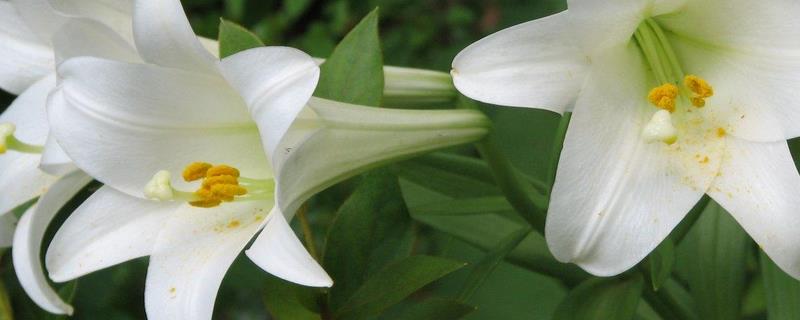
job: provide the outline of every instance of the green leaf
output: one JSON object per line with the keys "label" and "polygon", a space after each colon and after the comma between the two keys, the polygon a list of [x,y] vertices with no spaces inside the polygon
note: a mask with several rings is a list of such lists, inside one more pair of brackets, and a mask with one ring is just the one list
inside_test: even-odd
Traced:
{"label": "green leaf", "polygon": [[267,309],[273,317],[279,320],[317,320],[321,319],[319,312],[317,303],[318,293],[317,289],[300,286],[267,274],[267,283],[263,292],[263,300]]}
{"label": "green leaf", "polygon": [[[6,289],[5,284],[0,277],[0,320],[14,320],[14,313],[11,306],[10,299],[9,295]],[[2,252],[0,252],[0,256],[2,256]],[[1,250],[5,249],[0,249]]]}
{"label": "green leaf", "polygon": [[365,319],[379,314],[391,306],[400,302],[408,296],[430,283],[443,277],[465,266],[464,263],[444,258],[418,255],[412,256],[388,266],[368,279],[355,293],[342,309],[336,313],[335,319]]}
{"label": "green leaf", "polygon": [[745,288],[747,255],[750,243],[749,237],[733,218],[720,206],[712,201],[707,206],[684,241],[687,249],[687,255],[691,260],[686,265],[688,273],[687,283],[698,307],[698,312],[701,319],[739,319],[743,293]]}
{"label": "green leaf", "polygon": [[418,158],[395,165],[394,167],[400,177],[452,198],[468,198],[494,196],[501,196],[500,190],[495,186],[493,177],[486,163],[478,159],[443,153],[437,153]]}
{"label": "green leaf", "polygon": [[260,39],[260,38],[245,28],[233,22],[222,19],[220,19],[218,40],[219,42],[219,54],[221,59],[245,50],[260,47],[265,45]]}
{"label": "green leaf", "polygon": [[767,312],[769,319],[800,319],[800,281],[793,278],[784,272],[761,250],[760,259],[761,270],[764,281],[764,288],[767,305]]}
{"label": "green leaf", "polygon": [[353,104],[371,106],[381,106],[384,83],[383,64],[383,58],[378,31],[378,8],[369,14],[356,26],[350,32],[339,44],[329,58],[321,66],[320,80],[314,96]]}
{"label": "green leaf", "polygon": [[512,233],[505,238],[494,248],[486,253],[488,254],[479,262],[475,266],[471,273],[465,281],[462,289],[458,297],[458,301],[466,302],[504,260],[506,256],[524,240],[531,231],[531,228],[524,228],[520,230]]}
{"label": "green leaf", "polygon": [[435,298],[426,300],[422,302],[415,303],[410,307],[403,309],[401,315],[394,317],[390,317],[391,320],[439,320],[443,319],[454,320],[459,319],[475,311],[475,307],[451,300],[437,299]]}
{"label": "green leaf", "polygon": [[668,278],[657,291],[646,289],[644,292],[644,297],[652,308],[658,312],[664,319],[677,319],[694,320],[698,318],[694,301],[690,293],[680,284],[671,278]]}
{"label": "green leaf", "polygon": [[364,282],[372,271],[380,269],[390,262],[409,255],[411,243],[408,232],[411,228],[411,221],[400,193],[400,188],[396,177],[384,170],[377,170],[364,175],[357,188],[339,209],[329,230],[323,261],[326,270],[334,280],[334,285],[331,289],[329,297],[330,310],[338,310]]}
{"label": "green leaf", "polygon": [[[437,193],[411,182],[401,180],[401,184],[412,218],[441,232],[448,234],[484,250],[490,250],[497,247],[500,242],[511,234],[529,226],[523,220],[490,213],[466,215],[436,215],[420,210],[433,203],[451,200],[447,196]],[[508,261],[529,270],[556,277],[568,284],[578,284],[589,276],[575,265],[560,263],[551,254],[543,237],[537,233],[530,233],[507,257]]]}
{"label": "green leaf", "polygon": [[651,285],[654,290],[658,290],[661,286],[671,275],[675,261],[675,246],[671,239],[667,238],[648,256],[647,267],[649,272]]}
{"label": "green leaf", "polygon": [[636,313],[644,285],[644,281],[640,273],[633,273],[621,278],[594,278],[586,281],[571,291],[555,312],[554,319],[564,320],[581,319],[633,319]]}

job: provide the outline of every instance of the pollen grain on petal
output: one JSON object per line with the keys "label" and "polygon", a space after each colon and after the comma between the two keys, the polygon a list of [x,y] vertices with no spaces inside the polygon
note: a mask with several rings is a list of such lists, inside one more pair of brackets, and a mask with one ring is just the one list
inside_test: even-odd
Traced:
{"label": "pollen grain on petal", "polygon": [[187,166],[184,170],[182,175],[185,181],[189,182],[198,180],[206,177],[208,171],[212,168],[211,164],[203,162],[194,162]]}
{"label": "pollen grain on petal", "polygon": [[721,138],[726,136],[727,135],[727,131],[723,128],[717,128],[716,132],[717,136]]}
{"label": "pollen grain on petal", "polygon": [[666,110],[670,112],[674,112],[675,108],[676,100],[679,94],[679,89],[676,85],[669,83],[662,85],[654,88],[649,92],[648,97],[649,102],[661,109]]}

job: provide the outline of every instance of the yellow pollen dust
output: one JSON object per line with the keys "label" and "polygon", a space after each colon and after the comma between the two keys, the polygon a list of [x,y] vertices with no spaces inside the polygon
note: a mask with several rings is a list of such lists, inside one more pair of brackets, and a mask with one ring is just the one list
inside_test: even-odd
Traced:
{"label": "yellow pollen dust", "polygon": [[701,78],[694,75],[687,75],[684,79],[684,84],[690,91],[694,93],[694,96],[690,98],[693,106],[700,108],[704,107],[706,103],[706,99],[714,95],[714,90],[708,82]]}
{"label": "yellow pollen dust", "polygon": [[213,166],[207,163],[195,162],[186,167],[183,173],[183,177],[185,181],[189,182],[203,179],[201,187],[193,193],[200,199],[195,201],[190,202],[190,205],[198,207],[209,208],[218,206],[223,202],[232,202],[236,196],[242,196],[247,194],[247,189],[239,185],[238,179],[240,174],[238,169],[225,165],[221,165]]}
{"label": "yellow pollen dust", "polygon": [[727,131],[723,128],[718,128],[717,131],[717,136],[719,137],[723,137],[727,135]]}
{"label": "yellow pollen dust", "polygon": [[656,87],[651,90],[648,95],[648,99],[652,104],[661,109],[666,110],[670,112],[674,112],[675,108],[676,100],[679,94],[679,89],[676,85],[669,83]]}

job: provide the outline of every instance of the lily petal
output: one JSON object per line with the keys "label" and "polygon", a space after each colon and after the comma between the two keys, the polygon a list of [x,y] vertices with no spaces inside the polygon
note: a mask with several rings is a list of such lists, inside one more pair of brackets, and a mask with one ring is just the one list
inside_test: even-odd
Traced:
{"label": "lily petal", "polygon": [[724,161],[720,175],[714,182],[708,193],[711,197],[731,213],[734,217],[767,254],[786,272],[796,278],[800,277],[800,253],[797,249],[797,245],[800,241],[800,235],[797,231],[800,227],[800,200],[797,196],[797,192],[800,188],[800,178],[786,142],[761,143],[729,138],[727,142],[728,154]]}
{"label": "lily petal", "polygon": [[[48,186],[54,182],[57,178],[41,171],[38,167],[40,159],[38,154],[21,153],[10,150],[4,154],[0,155],[0,191],[0,213],[4,213],[38,196],[47,190]],[[37,82],[16,99],[4,113],[0,114],[0,122],[9,122],[16,125],[15,136],[23,142],[36,145],[43,145],[47,139],[48,131],[45,109],[45,103],[47,95],[54,85],[55,81],[52,75]]]}
{"label": "lily petal", "polygon": [[13,239],[15,229],[17,224],[17,217],[12,213],[8,212],[0,215],[0,248],[4,248],[11,247]]}
{"label": "lily petal", "polygon": [[87,19],[73,19],[62,27],[56,34],[53,39],[53,46],[55,51],[56,59],[58,64],[68,59],[76,57],[87,56],[102,58],[127,62],[141,62],[141,60],[130,42],[108,27],[96,21]]}
{"label": "lily petal", "polygon": [[71,160],[57,143],[53,135],[49,135],[45,145],[44,150],[41,156],[39,167],[41,170],[51,175],[57,176],[61,176],[78,169]]}
{"label": "lily petal", "polygon": [[[150,65],[124,63],[94,58],[84,57],[71,59],[60,66],[61,85],[51,96],[48,113],[56,139],[77,166],[104,183],[133,196],[142,197],[144,187],[154,173],[164,169],[179,174],[187,164],[197,161],[228,164],[238,167],[244,175],[254,178],[272,177],[265,154],[252,148],[261,144],[257,129],[244,103],[236,92],[221,78]],[[175,181],[177,187],[195,189],[182,181]]]}
{"label": "lily petal", "polygon": [[268,155],[274,153],[278,144],[292,123],[311,97],[319,80],[320,70],[310,56],[299,50],[287,47],[262,47],[241,52],[225,59],[219,65],[224,75],[235,89],[239,92],[246,102],[254,119],[258,125],[265,151]]}
{"label": "lily petal", "polygon": [[725,128],[731,135],[752,141],[777,142],[800,136],[800,109],[793,107],[800,104],[800,99],[795,92],[800,80],[800,61],[797,57],[800,47],[795,51],[786,50],[781,52],[761,52],[729,50],[688,39],[682,36],[670,35],[670,39],[687,72],[701,76],[714,87],[714,96],[708,100],[708,106],[717,112],[721,121],[728,122],[729,126]]}
{"label": "lily petal", "polygon": [[90,18],[106,25],[114,30],[116,34],[132,37],[132,26],[133,0],[95,0],[91,1],[75,0],[49,0],[50,5],[56,10],[63,14],[78,18]]}
{"label": "lily petal", "polygon": [[45,259],[50,276],[56,282],[68,281],[101,269],[136,258],[148,255],[152,252],[159,232],[181,204],[176,202],[160,202],[140,199],[115,190],[109,186],[104,186],[83,202],[81,206],[74,211],[59,229],[50,244]]}
{"label": "lily petal", "polygon": [[375,108],[347,104],[313,97],[309,102],[309,107],[303,111],[281,142],[272,160],[277,179],[277,204],[290,218],[300,205],[312,195],[336,183],[372,168],[441,148],[476,141],[488,132],[489,122],[481,113],[470,110],[407,110]]}
{"label": "lily petal", "polygon": [[285,280],[306,286],[319,287],[329,287],[333,285],[333,281],[323,269],[311,256],[297,237],[279,209],[275,208],[269,215],[264,228],[254,243],[246,252],[247,256],[260,267],[271,274]]}
{"label": "lily petal", "polygon": [[47,42],[42,41],[25,23],[12,3],[7,1],[0,1],[0,38],[3,44],[0,48],[0,88],[14,94],[19,94],[53,70],[53,57],[52,50]]}
{"label": "lily petal", "polygon": [[9,2],[14,6],[24,22],[34,32],[41,42],[49,44],[53,34],[69,19],[65,15],[61,14],[54,9],[47,0],[10,0]]}
{"label": "lily petal", "polygon": [[184,206],[175,212],[160,233],[150,259],[145,292],[145,302],[148,318],[154,320],[198,320],[211,319],[217,291],[226,272],[235,259],[258,230],[271,207],[273,203],[265,201],[230,202],[218,207],[207,209]]}
{"label": "lily petal", "polygon": [[553,190],[546,226],[546,238],[551,251],[558,260],[576,263],[592,274],[606,276],[618,274],[635,265],[662,241],[701,197],[713,179],[719,164],[720,155],[711,155],[707,164],[699,164],[688,155],[705,147],[686,144],[681,140],[671,147],[663,143],[646,143],[642,137],[642,129],[656,109],[648,106],[642,93],[647,92],[648,80],[645,76],[645,67],[634,44],[626,48],[611,50],[608,55],[597,61],[577,103],[566,137]]}
{"label": "lily petal", "polygon": [[453,62],[453,81],[460,92],[473,99],[498,105],[522,107],[535,107],[561,113],[573,104],[584,81],[587,68],[588,60],[576,43],[572,42],[573,37],[569,30],[567,12],[554,15],[515,26],[493,34],[473,44],[457,55]]}
{"label": "lily petal", "polygon": [[648,11],[653,4],[654,0],[567,0],[568,14],[571,36],[575,37],[587,54],[592,55],[597,54],[607,49],[616,47],[631,42],[631,38],[639,25],[647,16]]}
{"label": "lily petal", "polygon": [[40,262],[40,255],[41,247],[46,230],[51,221],[62,207],[93,179],[79,171],[64,177],[54,184],[50,190],[41,197],[38,202],[27,211],[20,220],[14,237],[12,253],[15,271],[23,288],[31,299],[38,305],[49,312],[59,314],[71,314],[73,310],[71,306],[62,301],[58,295],[48,283]]}
{"label": "lily petal", "polygon": [[204,48],[193,31],[183,10],[179,0],[144,0],[135,2],[133,21],[134,36],[138,50],[144,60],[148,62],[163,66],[203,72],[214,73],[218,72],[216,64],[217,59]]}

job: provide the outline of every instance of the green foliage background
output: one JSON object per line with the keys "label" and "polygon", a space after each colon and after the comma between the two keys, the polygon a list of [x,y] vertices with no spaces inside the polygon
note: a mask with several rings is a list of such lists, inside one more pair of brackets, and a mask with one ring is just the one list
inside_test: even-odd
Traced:
{"label": "green foliage background", "polygon": [[[465,319],[661,319],[672,310],[689,310],[688,314],[675,314],[676,319],[764,319],[770,306],[770,319],[790,319],[799,312],[793,299],[800,296],[800,285],[776,268],[721,208],[711,203],[691,230],[686,226],[682,236],[670,238],[641,267],[645,272],[634,271],[612,279],[590,278],[572,266],[546,262],[548,255],[541,236],[530,234],[496,186],[472,147],[464,147],[371,172],[325,191],[310,202],[308,217],[326,267],[337,279],[346,278],[359,287],[335,286],[324,306],[348,306],[343,296],[374,296],[392,285],[390,278],[372,284],[362,275],[382,272],[436,274],[443,277],[405,299],[383,312],[378,319],[447,319],[466,313]],[[186,0],[182,1],[196,33],[216,39],[221,17],[249,28],[266,44],[298,47],[316,57],[329,57],[340,40],[375,7],[380,7],[380,33],[385,64],[447,71],[454,56],[469,44],[497,30],[566,9],[564,0]],[[283,319],[319,319],[313,306],[320,305],[318,291],[292,286],[264,273],[242,255],[228,272],[218,295],[214,319],[262,319],[281,314]],[[560,116],[538,110],[481,106],[495,123],[494,139],[498,147],[523,174],[539,181],[550,181]],[[147,259],[140,259],[88,275],[62,289],[66,295],[74,293],[75,319],[144,319],[143,293]],[[21,291],[7,252],[0,257],[0,279],[6,289],[16,319],[60,319],[40,311]],[[401,257],[411,252],[450,259],[425,261],[426,270],[409,269]],[[326,239],[331,247],[331,234],[359,234],[365,230],[378,230],[370,239],[334,237],[338,247],[321,248]],[[360,225],[362,213],[379,212],[384,220]],[[457,209],[479,211],[456,218],[446,213]],[[0,106],[7,106],[13,97],[2,92]],[[361,243],[363,252],[350,252],[345,249]],[[462,160],[462,166],[453,166],[452,156]],[[660,306],[665,295],[676,299]],[[361,310],[377,310],[380,306],[370,305]],[[70,206],[59,217],[64,220]],[[96,185],[84,191],[87,196]]]}

